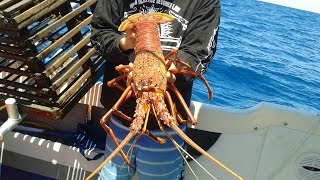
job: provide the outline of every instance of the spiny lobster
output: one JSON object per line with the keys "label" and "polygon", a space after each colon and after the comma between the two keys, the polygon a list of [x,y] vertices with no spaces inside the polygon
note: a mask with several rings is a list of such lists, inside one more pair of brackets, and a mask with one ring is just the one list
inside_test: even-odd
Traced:
{"label": "spiny lobster", "polygon": [[[208,90],[208,98],[212,99],[212,91],[209,85],[203,76],[195,72],[190,71],[190,66],[185,62],[177,58],[177,50],[173,50],[165,57],[163,56],[158,30],[159,24],[173,21],[174,17],[170,15],[162,13],[142,14],[138,13],[131,16],[120,25],[118,31],[125,31],[130,30],[135,32],[136,43],[135,52],[135,58],[133,64],[116,66],[116,70],[120,73],[120,76],[106,83],[110,87],[116,87],[124,92],[112,108],[102,117],[100,124],[112,139],[117,148],[105,160],[87,179],[89,179],[94,175],[101,170],[104,165],[108,162],[119,152],[126,163],[130,166],[130,162],[128,158],[121,149],[133,138],[136,133],[140,132],[149,136],[159,143],[164,143],[163,139],[154,136],[148,131],[147,126],[149,114],[153,113],[157,120],[160,128],[165,133],[163,125],[164,124],[173,129],[187,143],[209,159],[220,166],[228,172],[240,179],[243,179],[210,155],[188,137],[178,126],[177,118],[181,122],[190,123],[194,125],[198,122],[193,116],[182,96],[171,80],[167,79],[178,73],[198,78],[204,83]],[[111,117],[113,113],[131,122],[131,130],[119,145],[112,130],[106,124]],[[117,109],[127,100],[133,96],[137,98],[137,102],[136,109],[133,120]],[[178,97],[188,116],[188,120],[181,119],[178,115],[170,94],[167,90],[168,87]],[[126,88],[120,86],[117,82],[121,80],[126,80],[127,84]],[[176,65],[179,63],[185,68],[169,68],[172,64]],[[168,103],[169,111],[166,105],[165,99]]]}

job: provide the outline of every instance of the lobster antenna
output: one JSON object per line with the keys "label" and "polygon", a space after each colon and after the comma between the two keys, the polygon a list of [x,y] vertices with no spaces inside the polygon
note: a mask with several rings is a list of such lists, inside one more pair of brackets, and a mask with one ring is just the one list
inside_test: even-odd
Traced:
{"label": "lobster antenna", "polygon": [[[199,180],[199,179],[184,156],[181,151],[182,149],[188,156],[192,157],[193,160],[198,163],[200,167],[212,177],[213,177],[213,179],[217,180],[216,178],[201,165],[187,152],[174,140],[170,134],[166,131],[161,123],[161,122],[157,116],[155,116],[158,123],[159,127],[164,134],[169,138],[180,154],[183,159],[184,160],[191,171],[195,178]],[[152,109],[155,114],[156,112],[153,106],[152,105]]]}
{"label": "lobster antenna", "polygon": [[125,137],[121,143],[107,158],[99,165],[97,169],[95,169],[87,178],[86,176],[86,180],[89,180],[93,178],[93,176],[97,174],[104,166],[106,164],[118,153],[119,153],[122,148],[133,138],[136,133],[136,131],[131,130],[129,134]]}
{"label": "lobster antenna", "polygon": [[[175,145],[177,146],[185,153],[194,161],[209,175],[214,179],[217,180],[217,178],[215,177],[204,167],[191,155],[184,149],[175,141],[173,143],[177,144]],[[193,171],[190,166],[188,166],[192,172],[193,172]]]}
{"label": "lobster antenna", "polygon": [[243,178],[234,172],[226,166],[219,161],[213,157],[207,152],[203,150],[200,146],[195,143],[186,135],[184,133],[176,124],[172,123],[171,122],[170,126],[175,132],[191,146],[194,148],[199,152],[206,157],[211,161],[215,163],[220,167],[230,174],[236,177],[237,179],[242,180],[243,180]]}
{"label": "lobster antenna", "polygon": [[[178,151],[185,162],[189,168],[196,179],[199,180],[199,179],[192,168],[191,167],[190,165],[183,154],[182,154],[181,150],[182,148],[184,152],[186,152],[172,137],[170,134],[168,134],[164,129],[162,130],[171,141]],[[208,171],[201,166],[199,167],[201,167],[211,176],[213,177]],[[185,154],[189,155],[188,153]]]}
{"label": "lobster antenna", "polygon": [[[141,133],[136,137],[135,138],[133,142],[128,150],[127,155],[130,161],[132,156],[133,150],[135,145],[142,135],[142,133]],[[128,168],[128,172],[131,176],[132,175],[129,169],[130,167],[129,165]],[[125,163],[125,161],[123,165],[124,167]]]}

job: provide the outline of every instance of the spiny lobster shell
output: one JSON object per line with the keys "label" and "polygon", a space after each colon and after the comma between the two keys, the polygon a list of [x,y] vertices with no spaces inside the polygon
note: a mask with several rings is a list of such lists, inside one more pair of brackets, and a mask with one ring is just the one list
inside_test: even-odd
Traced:
{"label": "spiny lobster shell", "polygon": [[167,88],[167,79],[166,75],[167,71],[165,64],[165,59],[163,55],[160,40],[158,29],[159,24],[168,22],[173,20],[174,18],[168,14],[158,13],[154,13],[152,14],[136,14],[130,17],[120,25],[119,30],[124,31],[131,29],[135,31],[136,41],[135,53],[136,55],[132,71],[132,77],[134,85],[137,91],[141,91],[148,90],[146,91],[154,90],[163,94]]}
{"label": "spiny lobster shell", "polygon": [[132,76],[134,84],[137,89],[137,90],[150,89],[154,89],[157,91],[161,91],[161,93],[164,93],[167,88],[167,78],[166,76],[167,70],[165,66],[164,60],[160,59],[159,60],[159,56],[163,56],[161,52],[156,52],[152,53],[148,52],[143,52],[138,54],[137,54],[135,59],[134,64],[132,71]]}

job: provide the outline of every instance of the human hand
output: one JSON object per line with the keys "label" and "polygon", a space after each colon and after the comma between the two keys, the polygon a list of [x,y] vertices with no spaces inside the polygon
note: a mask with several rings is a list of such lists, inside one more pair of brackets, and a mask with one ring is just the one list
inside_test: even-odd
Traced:
{"label": "human hand", "polygon": [[[170,67],[168,69],[166,76],[167,76],[167,80],[172,83],[174,83],[176,80],[176,78],[174,74],[173,73],[177,68],[174,63],[171,63]],[[165,62],[168,63],[168,61]]]}
{"label": "human hand", "polygon": [[125,37],[121,38],[120,41],[119,46],[122,51],[125,52],[131,49],[135,49],[134,48],[136,44],[135,32],[131,29],[127,30],[126,31]]}

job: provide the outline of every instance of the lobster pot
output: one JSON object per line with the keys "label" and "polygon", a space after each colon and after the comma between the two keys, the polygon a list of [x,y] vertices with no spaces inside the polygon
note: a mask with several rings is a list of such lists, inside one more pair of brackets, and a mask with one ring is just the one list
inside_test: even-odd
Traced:
{"label": "lobster pot", "polygon": [[57,120],[61,118],[75,106],[81,98],[98,79],[102,75],[104,59],[97,55],[96,50],[90,45],[90,29],[89,25],[92,18],[92,11],[97,0],[81,0],[77,1],[59,0],[0,0],[0,105],[4,104],[5,99],[12,97],[16,99],[22,113],[31,114],[41,118]]}

